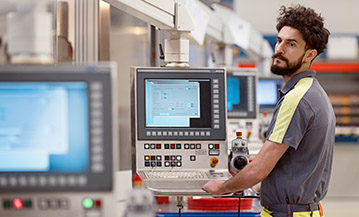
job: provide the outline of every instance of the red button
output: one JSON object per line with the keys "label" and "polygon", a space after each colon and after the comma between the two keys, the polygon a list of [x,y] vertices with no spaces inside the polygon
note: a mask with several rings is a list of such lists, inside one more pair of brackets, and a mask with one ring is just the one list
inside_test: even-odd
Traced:
{"label": "red button", "polygon": [[13,201],[13,205],[15,209],[21,209],[23,206],[23,204],[21,200],[17,198],[18,199],[14,199]]}
{"label": "red button", "polygon": [[175,144],[171,144],[171,149],[175,149]]}
{"label": "red button", "polygon": [[219,144],[215,144],[215,149],[219,149]]}
{"label": "red button", "polygon": [[101,200],[96,200],[95,203],[95,205],[97,208],[101,208],[101,204],[102,204]]}
{"label": "red button", "polygon": [[161,149],[161,144],[157,144],[157,149]]}

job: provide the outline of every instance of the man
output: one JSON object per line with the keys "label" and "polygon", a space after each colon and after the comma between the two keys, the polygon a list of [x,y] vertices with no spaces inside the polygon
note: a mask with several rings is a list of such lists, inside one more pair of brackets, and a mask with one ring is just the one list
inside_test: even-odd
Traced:
{"label": "man", "polygon": [[323,18],[311,9],[299,5],[294,7],[281,7],[277,27],[278,35],[271,70],[275,74],[282,75],[285,84],[281,91],[281,97],[277,103],[269,129],[267,139],[256,157],[246,167],[233,177],[225,182],[216,180],[212,180],[203,186],[204,190],[215,195],[219,195],[230,192],[239,191],[250,187],[262,181],[261,186],[261,203],[264,208],[260,216],[286,217],[295,215],[320,217],[320,212],[318,202],[323,199],[327,192],[331,171],[335,132],[335,117],[332,106],[325,92],[315,78],[315,72],[309,70],[311,64],[315,57],[325,50],[330,32],[323,26]]}

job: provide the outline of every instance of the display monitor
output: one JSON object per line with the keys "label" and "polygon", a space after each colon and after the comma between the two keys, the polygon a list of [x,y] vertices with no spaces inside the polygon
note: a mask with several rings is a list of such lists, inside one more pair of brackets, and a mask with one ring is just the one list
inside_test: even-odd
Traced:
{"label": "display monitor", "polygon": [[54,191],[58,192],[65,191],[112,191],[113,160],[112,155],[114,143],[112,129],[113,114],[112,109],[112,84],[113,70],[111,66],[92,65],[86,66],[57,65],[59,66],[0,66],[0,192],[35,192]]}
{"label": "display monitor", "polygon": [[136,86],[137,100],[137,121],[138,139],[165,139],[169,140],[174,139],[192,139],[196,140],[205,139],[225,139],[225,106],[225,86],[223,78],[224,70],[219,70],[189,69],[185,70],[160,68],[156,70],[150,69],[137,69],[137,81]]}
{"label": "display monitor", "polygon": [[272,112],[276,105],[279,97],[279,91],[278,91],[282,86],[283,82],[281,78],[274,78],[262,77],[264,78],[259,78],[257,85],[257,101],[259,106],[260,112]]}
{"label": "display monitor", "polygon": [[255,119],[257,111],[256,98],[256,79],[257,81],[256,73],[257,73],[256,69],[231,69],[227,71],[227,110],[228,118],[238,118]]}

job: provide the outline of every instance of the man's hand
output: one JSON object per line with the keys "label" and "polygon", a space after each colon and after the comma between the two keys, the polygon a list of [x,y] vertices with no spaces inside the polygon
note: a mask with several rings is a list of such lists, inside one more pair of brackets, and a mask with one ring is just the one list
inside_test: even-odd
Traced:
{"label": "man's hand", "polygon": [[224,185],[224,181],[218,180],[212,180],[208,182],[201,188],[205,191],[213,195],[221,195],[229,192],[225,192]]}

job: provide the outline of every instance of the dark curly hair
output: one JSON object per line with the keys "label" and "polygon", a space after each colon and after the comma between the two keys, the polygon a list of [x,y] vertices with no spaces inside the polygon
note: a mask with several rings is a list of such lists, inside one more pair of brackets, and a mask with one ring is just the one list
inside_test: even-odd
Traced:
{"label": "dark curly hair", "polygon": [[301,5],[297,5],[293,7],[286,8],[283,4],[279,11],[279,15],[280,15],[277,19],[278,22],[276,28],[278,32],[285,26],[288,26],[296,29],[301,32],[305,42],[306,42],[306,49],[317,49],[317,55],[321,54],[324,50],[328,42],[328,38],[330,34],[329,30],[324,27],[324,20],[320,13],[319,16],[313,9],[305,7]]}

